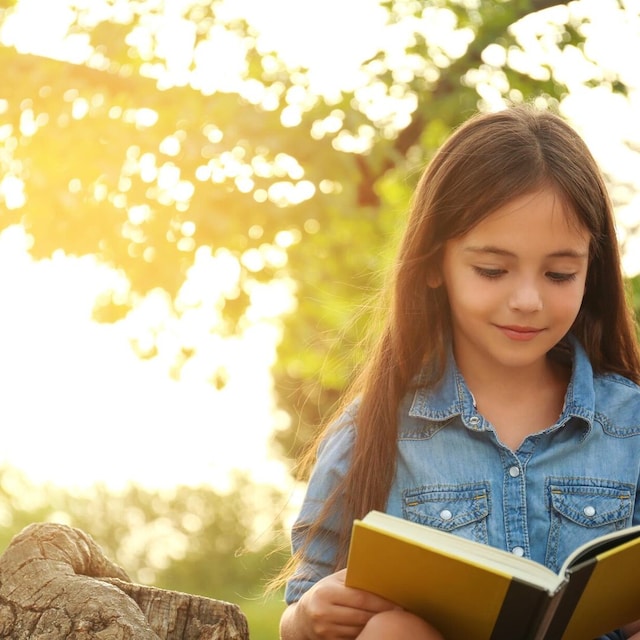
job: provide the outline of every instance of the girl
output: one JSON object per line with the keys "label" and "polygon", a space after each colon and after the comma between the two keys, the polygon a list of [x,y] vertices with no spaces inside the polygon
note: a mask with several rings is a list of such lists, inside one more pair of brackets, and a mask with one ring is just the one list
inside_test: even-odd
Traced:
{"label": "girl", "polygon": [[[382,332],[348,402],[322,438],[302,509],[292,532],[294,558],[286,589],[287,607],[281,621],[282,640],[374,638],[441,639],[434,627],[377,596],[344,586],[344,570],[352,522],[375,508],[529,557],[557,571],[570,551],[586,540],[640,522],[640,361],[631,312],[626,304],[612,209],[597,165],[580,137],[558,115],[524,106],[473,117],[450,137],[429,164],[418,186],[392,278],[391,295]],[[605,637],[640,639],[640,623]]]}

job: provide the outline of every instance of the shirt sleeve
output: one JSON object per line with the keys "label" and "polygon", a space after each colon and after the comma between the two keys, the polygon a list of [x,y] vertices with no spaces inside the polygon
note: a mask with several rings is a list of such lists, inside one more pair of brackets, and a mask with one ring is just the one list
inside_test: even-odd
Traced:
{"label": "shirt sleeve", "polygon": [[[355,426],[352,413],[348,410],[332,425],[318,450],[316,462],[308,483],[307,489],[300,512],[293,526],[291,534],[291,544],[293,553],[297,553],[307,542],[307,536],[310,528],[317,520],[326,500],[344,476],[349,466],[355,435]],[[341,517],[340,513],[334,512],[323,521],[317,535],[308,544],[294,574],[287,582],[285,593],[285,599],[288,605],[295,602],[312,586],[322,578],[332,573],[336,555]]]}

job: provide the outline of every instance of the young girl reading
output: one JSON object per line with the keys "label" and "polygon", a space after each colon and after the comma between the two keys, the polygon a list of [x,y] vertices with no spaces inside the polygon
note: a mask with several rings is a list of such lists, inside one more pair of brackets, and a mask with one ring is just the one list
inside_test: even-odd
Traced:
{"label": "young girl reading", "polygon": [[[442,638],[436,628],[377,596],[344,586],[344,570],[353,519],[377,509],[531,558],[557,571],[573,548],[606,532],[640,523],[640,357],[631,313],[626,302],[611,204],[596,164],[581,138],[558,116],[525,105],[472,117],[448,139],[427,167],[418,185],[392,277],[383,328],[347,403],[319,440],[316,462],[292,536],[294,559],[286,590],[287,607],[281,622],[281,639]],[[605,637],[640,639],[640,625],[632,624]]]}

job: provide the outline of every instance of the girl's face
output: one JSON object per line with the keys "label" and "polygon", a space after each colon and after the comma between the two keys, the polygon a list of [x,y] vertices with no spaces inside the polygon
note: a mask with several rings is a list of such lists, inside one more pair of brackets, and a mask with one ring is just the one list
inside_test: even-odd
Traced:
{"label": "girl's face", "polygon": [[454,347],[457,362],[463,372],[468,368],[488,374],[507,368],[513,372],[546,364],[546,353],[569,331],[579,311],[584,294],[589,257],[590,238],[587,229],[579,225],[552,188],[544,188],[537,192],[518,197],[496,210],[465,234],[446,243],[442,267],[442,281],[446,287],[451,310]]}

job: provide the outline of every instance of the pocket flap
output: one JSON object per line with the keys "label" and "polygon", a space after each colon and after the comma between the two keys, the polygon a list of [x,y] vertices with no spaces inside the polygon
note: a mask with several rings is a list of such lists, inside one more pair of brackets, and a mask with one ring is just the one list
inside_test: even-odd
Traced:
{"label": "pocket flap", "polygon": [[435,488],[423,488],[405,491],[403,508],[406,519],[447,531],[451,531],[455,529],[486,518],[489,513],[489,487],[484,483],[470,485],[457,485]]}
{"label": "pocket flap", "polygon": [[626,520],[630,517],[632,508],[632,491],[626,486],[610,486],[549,484],[551,506],[557,512],[564,517],[584,527],[598,527],[622,520]]}

